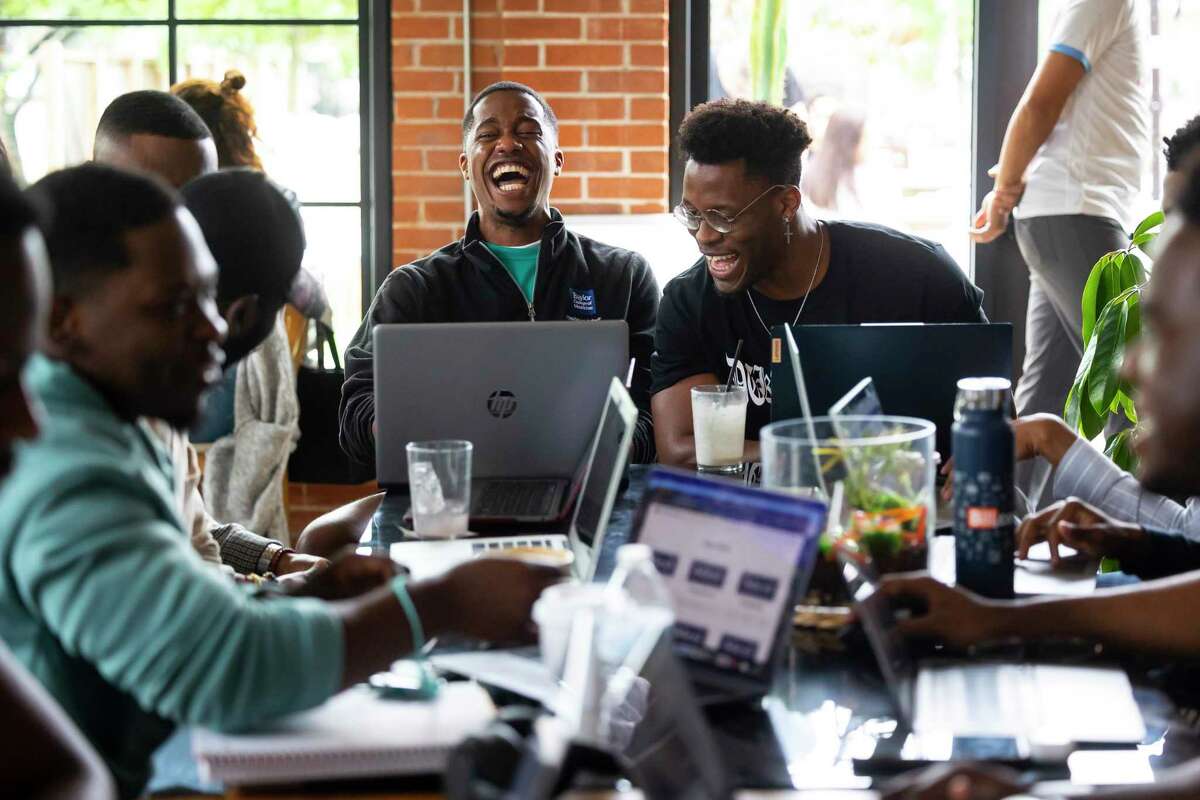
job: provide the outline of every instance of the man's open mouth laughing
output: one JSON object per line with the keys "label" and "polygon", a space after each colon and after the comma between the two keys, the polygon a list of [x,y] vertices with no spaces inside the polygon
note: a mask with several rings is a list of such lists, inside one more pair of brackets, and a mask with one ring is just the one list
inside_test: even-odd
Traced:
{"label": "man's open mouth laughing", "polygon": [[489,176],[496,189],[502,194],[517,194],[522,192],[531,184],[532,172],[527,166],[511,160],[494,165],[490,170]]}
{"label": "man's open mouth laughing", "polygon": [[734,277],[738,268],[739,257],[737,253],[724,253],[720,254],[705,254],[707,265],[710,273],[715,280],[727,281]]}

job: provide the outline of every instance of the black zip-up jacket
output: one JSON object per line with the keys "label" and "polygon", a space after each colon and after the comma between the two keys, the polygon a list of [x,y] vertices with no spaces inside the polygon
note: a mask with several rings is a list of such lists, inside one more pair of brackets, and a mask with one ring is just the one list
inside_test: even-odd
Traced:
{"label": "black zip-up jacket", "polygon": [[469,222],[463,239],[408,265],[392,271],[385,280],[345,354],[346,377],[340,404],[340,438],[343,449],[355,460],[375,468],[374,418],[373,329],[378,324],[439,322],[556,321],[568,320],[625,319],[630,330],[629,353],[637,361],[630,393],[640,413],[630,455],[633,463],[649,463],[656,458],[649,398],[651,353],[660,292],[647,260],[632,251],[606,245],[568,231],[559,212],[551,208],[551,218],[542,235],[532,307],[501,263],[482,243],[477,213]]}

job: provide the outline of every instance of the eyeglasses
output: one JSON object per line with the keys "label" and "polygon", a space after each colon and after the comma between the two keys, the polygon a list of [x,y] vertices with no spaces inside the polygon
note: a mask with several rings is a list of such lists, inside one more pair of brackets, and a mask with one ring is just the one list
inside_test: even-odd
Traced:
{"label": "eyeglasses", "polygon": [[706,222],[714,231],[725,235],[732,231],[736,220],[752,206],[773,190],[780,188],[792,188],[786,184],[778,184],[770,187],[748,203],[745,207],[731,217],[713,208],[702,212],[692,211],[684,207],[682,203],[673,208],[673,216],[690,231],[694,233],[699,230],[701,224]]}

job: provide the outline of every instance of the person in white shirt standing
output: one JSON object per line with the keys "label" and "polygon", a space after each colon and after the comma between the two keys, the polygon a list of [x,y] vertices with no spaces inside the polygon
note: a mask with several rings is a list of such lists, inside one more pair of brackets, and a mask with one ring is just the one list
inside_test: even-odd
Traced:
{"label": "person in white shirt standing", "polygon": [[1050,49],[1039,65],[1011,119],[1004,138],[999,164],[991,171],[996,183],[982,203],[970,235],[978,244],[993,241],[1005,231],[1013,214],[1017,242],[1031,273],[1023,374],[1016,390],[1016,409],[1022,415],[1043,412],[1061,414],[1083,352],[1081,298],[1090,269],[1104,253],[1125,247],[1133,203],[1140,190],[1142,159],[1149,152],[1148,99],[1145,91],[1148,35],[1136,0],[1065,0],[1055,23]]}

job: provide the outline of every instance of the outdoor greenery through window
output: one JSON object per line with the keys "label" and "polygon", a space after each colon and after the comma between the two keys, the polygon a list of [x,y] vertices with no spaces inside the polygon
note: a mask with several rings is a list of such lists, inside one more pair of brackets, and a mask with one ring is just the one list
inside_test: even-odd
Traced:
{"label": "outdoor greenery through window", "polygon": [[[782,102],[807,120],[814,142],[805,160],[802,188],[806,204],[817,216],[877,222],[941,242],[964,270],[970,265],[967,232],[972,212],[971,181],[972,80],[974,0],[807,0],[802,4],[778,0],[787,36],[782,51],[784,74]],[[766,51],[752,36],[755,0],[712,0],[709,97],[755,97],[755,54]]]}
{"label": "outdoor greenery through window", "polygon": [[361,205],[359,17],[358,0],[175,0],[172,18],[166,0],[0,0],[0,132],[21,182],[31,183],[50,171],[89,159],[98,117],[110,101],[126,91],[148,88],[166,90],[176,81],[196,77],[220,81],[226,70],[237,69],[247,77],[243,93],[255,107],[260,141],[256,144],[266,172],[301,198],[308,242],[305,266],[323,280],[332,305],[339,346],[345,346],[362,316],[362,212]]}

